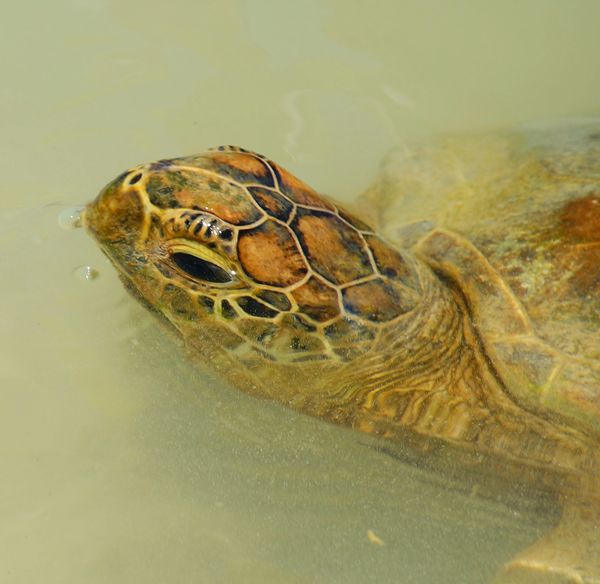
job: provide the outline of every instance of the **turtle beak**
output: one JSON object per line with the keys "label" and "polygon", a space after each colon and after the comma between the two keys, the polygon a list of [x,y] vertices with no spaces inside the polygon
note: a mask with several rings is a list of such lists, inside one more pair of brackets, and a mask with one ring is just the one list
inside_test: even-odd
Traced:
{"label": "turtle beak", "polygon": [[107,185],[92,202],[87,205],[83,213],[83,223],[86,228],[102,246],[120,245],[128,245],[133,246],[139,237],[139,233],[144,221],[144,206],[139,193],[132,187],[126,187],[118,180]]}

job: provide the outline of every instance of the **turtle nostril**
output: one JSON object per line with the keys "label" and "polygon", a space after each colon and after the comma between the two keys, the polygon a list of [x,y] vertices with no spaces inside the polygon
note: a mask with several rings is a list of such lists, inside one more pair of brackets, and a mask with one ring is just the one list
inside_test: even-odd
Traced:
{"label": "turtle nostril", "polygon": [[129,185],[133,185],[140,181],[140,180],[142,177],[142,173],[138,173],[130,179],[129,184]]}
{"label": "turtle nostril", "polygon": [[134,241],[143,222],[144,206],[139,193],[132,189],[118,187],[113,182],[103,189],[96,199],[87,205],[85,212],[85,225],[94,235],[98,239],[104,242],[119,241]]}

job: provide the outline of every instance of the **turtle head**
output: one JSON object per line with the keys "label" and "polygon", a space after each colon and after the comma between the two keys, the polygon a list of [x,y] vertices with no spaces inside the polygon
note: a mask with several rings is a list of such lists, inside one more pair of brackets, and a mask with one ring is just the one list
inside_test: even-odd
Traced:
{"label": "turtle head", "polygon": [[223,147],[195,156],[164,160],[134,168],[111,182],[85,210],[85,224],[120,272],[126,284],[149,305],[160,312],[202,353],[224,349],[238,361],[250,360],[290,365],[302,361],[347,363],[373,348],[380,330],[403,318],[419,301],[419,280],[410,256],[389,246],[363,222],[346,212],[265,157],[239,148]]}

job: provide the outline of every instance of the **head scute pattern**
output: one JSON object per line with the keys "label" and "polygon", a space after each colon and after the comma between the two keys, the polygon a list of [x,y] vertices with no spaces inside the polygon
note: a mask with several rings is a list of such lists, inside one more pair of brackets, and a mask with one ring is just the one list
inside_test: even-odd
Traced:
{"label": "head scute pattern", "polygon": [[[164,160],[134,169],[115,181],[116,187],[135,194],[141,201],[147,215],[142,228],[144,253],[153,260],[147,271],[160,274],[156,303],[176,317],[196,313],[196,317],[227,328],[239,341],[235,351],[247,350],[268,359],[298,362],[313,359],[350,360],[360,347],[363,352],[374,344],[380,327],[409,311],[420,284],[402,257],[375,235],[367,224],[336,205],[266,157],[237,147],[223,146],[199,155]],[[355,351],[349,351],[348,342],[355,345]],[[346,329],[345,335],[334,333]]]}

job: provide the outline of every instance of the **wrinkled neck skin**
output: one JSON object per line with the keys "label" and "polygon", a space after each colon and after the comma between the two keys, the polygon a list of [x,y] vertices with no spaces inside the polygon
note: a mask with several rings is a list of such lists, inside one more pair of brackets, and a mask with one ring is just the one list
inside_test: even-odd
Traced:
{"label": "wrinkled neck skin", "polygon": [[498,455],[508,460],[544,469],[551,467],[566,473],[597,474],[600,467],[594,444],[586,436],[563,425],[543,419],[514,403],[486,354],[483,344],[470,318],[467,304],[460,291],[418,258],[416,262],[422,287],[422,301],[409,318],[397,322],[380,336],[377,349],[363,360],[340,374],[338,384],[352,395],[353,417],[347,423],[358,429],[390,438],[402,437],[407,429],[424,437],[436,437],[479,453]]}
{"label": "wrinkled neck skin", "polygon": [[458,452],[474,452],[473,461],[489,454],[497,468],[514,462],[524,469],[550,468],[587,476],[598,475],[597,446],[581,434],[513,403],[469,316],[469,306],[458,285],[445,280],[430,267],[425,256],[391,246],[362,221],[334,205],[266,158],[238,149],[226,148],[197,156],[135,167],[113,180],[86,209],[84,221],[129,288],[147,307],[165,317],[186,342],[192,355],[239,389],[321,418],[406,444],[412,438],[430,453],[434,443]]}
{"label": "wrinkled neck skin", "polygon": [[480,453],[498,455],[512,462],[526,463],[529,467],[554,468],[567,473],[593,473],[598,466],[586,437],[573,430],[525,411],[510,399],[486,355],[476,331],[469,318],[466,304],[460,293],[422,261],[405,251],[421,287],[421,300],[414,309],[380,328],[368,352],[346,363],[328,360],[298,363],[273,363],[267,366],[242,346],[225,349],[227,332],[220,327],[202,326],[184,320],[175,324],[187,341],[191,351],[234,385],[253,395],[278,401],[296,410],[369,433],[392,439],[406,440],[406,432],[427,438],[434,437]]}

